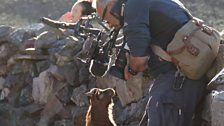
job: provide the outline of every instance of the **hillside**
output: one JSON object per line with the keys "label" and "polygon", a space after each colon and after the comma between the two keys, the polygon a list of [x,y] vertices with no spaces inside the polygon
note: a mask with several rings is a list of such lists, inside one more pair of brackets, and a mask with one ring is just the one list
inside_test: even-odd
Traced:
{"label": "hillside", "polygon": [[[73,4],[76,0],[1,0],[0,3],[0,25],[2,25],[23,26],[31,23],[38,22],[40,17],[46,16],[51,18],[56,19],[61,15],[67,11],[69,11]],[[209,0],[181,0],[189,9],[193,14],[194,15],[204,20],[210,25],[215,27],[219,29],[219,30],[224,29],[224,0],[217,0],[213,1]]]}

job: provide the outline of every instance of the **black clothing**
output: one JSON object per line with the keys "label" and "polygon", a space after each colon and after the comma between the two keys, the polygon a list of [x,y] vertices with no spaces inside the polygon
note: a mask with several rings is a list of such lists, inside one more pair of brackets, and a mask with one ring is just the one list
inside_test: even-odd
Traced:
{"label": "black clothing", "polygon": [[[147,117],[146,122],[141,123],[141,126],[192,126],[192,120],[195,110],[196,106],[200,101],[203,95],[205,88],[206,80],[204,77],[198,80],[191,80],[187,78],[179,77],[175,76],[176,71],[176,67],[173,63],[165,61],[160,58],[153,53],[150,47],[150,44],[158,45],[165,50],[170,41],[172,40],[177,30],[179,29],[190,19],[184,9],[181,8],[182,4],[177,0],[128,0],[125,6],[124,17],[124,33],[129,50],[131,55],[139,57],[146,56],[150,56],[149,63],[150,74],[152,74],[155,78],[155,80],[151,87],[149,91],[149,99],[148,104],[146,108],[146,112],[145,117]],[[175,86],[180,86],[178,90],[173,87]]]}
{"label": "black clothing", "polygon": [[165,49],[174,36],[177,30],[187,22],[189,18],[185,11],[180,7],[182,5],[176,0],[128,0],[125,6],[124,17],[124,35],[126,36],[126,40],[129,47],[131,55],[136,56],[150,56],[149,65],[150,71],[152,75],[156,76],[162,73],[164,73],[170,70],[175,69],[175,66],[171,63],[165,61],[161,59],[153,53],[149,46],[153,43],[154,44],[158,45],[164,49]]}

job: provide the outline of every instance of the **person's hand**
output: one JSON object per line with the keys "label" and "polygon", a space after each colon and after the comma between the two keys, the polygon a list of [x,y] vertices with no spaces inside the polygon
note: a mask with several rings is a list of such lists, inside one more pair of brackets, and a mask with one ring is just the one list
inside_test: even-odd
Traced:
{"label": "person's hand", "polygon": [[[141,72],[145,70],[147,68],[148,64],[149,57],[148,56],[140,57],[135,57],[128,54],[130,53],[126,53],[127,65],[125,67],[124,72],[124,76],[125,80],[130,80],[128,79],[132,78],[132,76],[136,75],[137,72]],[[129,70],[130,68],[132,72],[133,70],[133,72],[130,73]],[[133,73],[135,74],[130,74]]]}
{"label": "person's hand", "polygon": [[133,76],[133,75],[128,72],[128,66],[126,64],[124,71],[124,79],[127,80],[131,79]]}
{"label": "person's hand", "polygon": [[125,66],[124,73],[124,79],[127,80],[131,79],[133,75],[129,73],[128,68],[130,57],[129,58],[129,53],[128,52],[126,53],[127,65]]}

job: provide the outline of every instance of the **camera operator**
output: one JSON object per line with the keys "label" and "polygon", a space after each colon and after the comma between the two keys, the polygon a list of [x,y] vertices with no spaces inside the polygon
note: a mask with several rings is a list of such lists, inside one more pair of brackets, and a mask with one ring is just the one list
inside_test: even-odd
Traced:
{"label": "camera operator", "polygon": [[[152,43],[160,46],[165,49],[174,36],[177,30],[186,23],[190,19],[181,6],[184,6],[177,0],[129,0],[125,3],[124,14],[124,25],[123,27],[125,39],[130,49],[130,54],[127,55],[128,64],[125,66],[124,73],[125,79],[129,80],[139,72],[144,71],[148,66],[151,75],[154,77],[154,82],[149,90],[149,99],[143,119],[139,125],[144,126],[192,126],[195,113],[196,107],[202,98],[205,89],[206,81],[205,76],[197,80],[192,80],[182,75],[180,75],[174,63],[166,61],[155,55],[150,46]],[[105,20],[109,23],[110,27],[121,27],[122,22],[116,16],[112,15],[111,10],[117,1],[118,0],[97,0],[96,5],[97,13]]]}
{"label": "camera operator", "polygon": [[95,8],[92,7],[92,0],[86,1],[88,0],[78,0],[78,1],[74,3],[70,12],[67,12],[60,17],[59,21],[70,23],[74,23],[78,21],[81,17],[88,15],[89,15],[94,12],[95,12]]}

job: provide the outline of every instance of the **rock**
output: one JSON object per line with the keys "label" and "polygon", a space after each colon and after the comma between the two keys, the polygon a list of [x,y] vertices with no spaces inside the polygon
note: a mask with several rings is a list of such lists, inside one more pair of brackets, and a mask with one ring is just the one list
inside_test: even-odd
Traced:
{"label": "rock", "polygon": [[28,31],[34,32],[36,34],[41,34],[39,33],[43,32],[44,26],[45,28],[44,24],[40,23],[33,23],[27,26],[21,27],[24,29]]}
{"label": "rock", "polygon": [[34,78],[33,81],[32,97],[34,98],[35,103],[42,104],[46,104],[50,96],[53,92],[54,79],[52,75],[48,71],[44,71],[40,73],[39,77]]}
{"label": "rock", "polygon": [[72,117],[74,120],[74,126],[84,126],[85,124],[85,119],[87,110],[88,112],[88,107],[86,106],[81,107],[77,106],[75,107],[73,107],[72,112]]}
{"label": "rock", "polygon": [[88,70],[89,69],[85,67],[81,67],[79,70],[79,83],[83,83],[81,84],[86,83],[89,81],[89,75],[90,75]]}
{"label": "rock", "polygon": [[5,81],[6,80],[2,77],[0,77],[0,90],[4,89],[3,88],[3,85]]}
{"label": "rock", "polygon": [[45,60],[49,59],[49,56],[47,55],[24,55],[18,54],[14,56],[15,60],[34,60],[38,61],[41,60]]}
{"label": "rock", "polygon": [[60,53],[55,53],[54,55],[56,59],[56,65],[60,67],[62,67],[67,63],[70,61],[71,61],[71,60],[68,55],[64,56],[59,54]]}
{"label": "rock", "polygon": [[118,98],[114,97],[116,98],[113,98],[114,102],[113,113],[115,121],[118,126],[137,126],[142,118],[143,115],[145,110],[146,104],[148,100],[148,97],[145,97],[141,99],[137,102],[135,103],[131,103],[125,106],[126,107],[122,106],[122,105]]}
{"label": "rock", "polygon": [[49,69],[48,70],[54,77],[55,78],[59,81],[63,81],[65,78],[65,77],[61,72],[60,74],[59,68],[55,65],[50,65]]}
{"label": "rock", "polygon": [[143,85],[150,85],[149,80],[147,81],[143,81],[143,78],[142,73],[139,73],[139,74],[135,76],[130,80],[126,81],[122,79],[120,79],[109,74],[103,77],[97,77],[96,82],[96,87],[103,88],[103,89],[106,88],[110,87],[111,88],[115,88],[116,90],[116,92],[123,106],[124,106],[132,102],[135,102],[142,98],[144,94],[145,86]]}
{"label": "rock", "polygon": [[9,26],[0,25],[0,45],[5,42],[7,41],[8,36],[13,30],[13,28]]}
{"label": "rock", "polygon": [[[0,104],[0,122],[1,126],[7,126],[8,125],[2,125],[2,123],[4,122],[4,124],[6,120],[6,122],[10,123],[9,124],[8,126],[36,126],[37,120],[35,119],[33,119],[25,114],[24,108],[15,108],[8,104]],[[1,119],[4,119],[5,121],[1,122]]]}
{"label": "rock", "polygon": [[207,88],[211,90],[221,90],[219,91],[224,90],[224,68],[217,74],[216,75],[216,76],[212,78],[212,80],[208,83]]}
{"label": "rock", "polygon": [[217,56],[213,64],[209,70],[208,69],[207,75],[207,77],[210,81],[213,77],[217,76],[215,75],[217,74],[221,71],[224,66],[224,44],[221,44],[219,48],[219,51]]}
{"label": "rock", "polygon": [[10,92],[7,98],[9,104],[13,106],[14,107],[20,107],[19,103],[19,99],[21,91],[25,86],[29,84],[30,77],[31,78],[32,78],[30,74],[29,73],[26,73],[22,74],[9,74],[6,78],[6,82],[4,83],[4,87],[9,89],[10,91]]}
{"label": "rock", "polygon": [[33,38],[31,38],[26,40],[22,43],[21,44],[19,48],[19,50],[25,51],[27,48],[34,48],[34,46],[36,39],[34,36]]}
{"label": "rock", "polygon": [[55,41],[57,41],[59,39],[57,35],[55,33],[47,31],[46,31],[42,33],[38,36],[37,36],[34,46],[36,49],[47,48],[47,49],[51,47]]}
{"label": "rock", "polygon": [[211,112],[212,122],[212,126],[223,126],[224,122],[223,118],[224,116],[224,91],[217,91],[213,93],[213,98],[211,106]]}
{"label": "rock", "polygon": [[3,100],[8,97],[8,96],[10,92],[11,91],[7,88],[3,88],[0,93],[0,101]]}
{"label": "rock", "polygon": [[74,126],[72,121],[71,120],[67,120],[63,119],[65,120],[56,121],[54,124],[54,126]]}
{"label": "rock", "polygon": [[19,101],[19,106],[25,106],[31,104],[33,102],[32,93],[32,87],[29,85],[26,86],[26,87],[22,89],[20,94]]}
{"label": "rock", "polygon": [[54,96],[50,99],[49,100],[45,106],[43,111],[41,113],[41,118],[39,122],[38,126],[48,126],[50,122],[53,118],[53,117],[57,115],[58,116],[63,119],[66,118],[68,119],[72,117],[71,116],[70,113],[66,110],[61,102]]}
{"label": "rock", "polygon": [[9,71],[7,65],[0,65],[0,76],[6,76]]}
{"label": "rock", "polygon": [[32,104],[27,105],[27,106],[22,108],[26,114],[26,115],[30,117],[35,117],[33,118],[38,117],[39,117],[42,110],[43,110],[44,106],[37,104],[32,103]]}
{"label": "rock", "polygon": [[7,43],[5,43],[1,45],[0,48],[0,64],[5,64],[3,65],[7,64],[8,59],[13,55],[16,54],[16,53],[18,49],[18,47],[11,45],[13,44]]}
{"label": "rock", "polygon": [[81,107],[86,106],[90,105],[89,104],[89,102],[87,96],[85,94],[87,91],[87,89],[85,85],[81,85],[80,87],[74,89],[72,94],[71,99],[76,105]]}
{"label": "rock", "polygon": [[78,76],[79,72],[78,74],[78,69],[75,64],[74,62],[68,62],[62,66],[58,66],[59,73],[61,73],[65,79],[67,83],[75,87],[81,86],[80,85]]}
{"label": "rock", "polygon": [[70,103],[71,99],[70,99],[72,95],[73,87],[71,85],[67,84],[66,83],[66,87],[65,85],[61,90],[58,91],[56,95],[59,100],[64,104],[66,105],[66,104]]}
{"label": "rock", "polygon": [[43,61],[37,61],[35,62],[37,70],[37,73],[41,73],[43,71],[47,70],[50,66],[50,61],[49,60],[45,60]]}
{"label": "rock", "polygon": [[12,32],[9,34],[8,39],[9,42],[17,46],[18,46],[23,42],[26,40],[36,36],[36,34],[32,31],[27,30],[22,28],[17,28],[19,29],[16,29]]}
{"label": "rock", "polygon": [[10,126],[10,120],[8,120],[4,118],[0,117],[0,125],[3,126]]}

